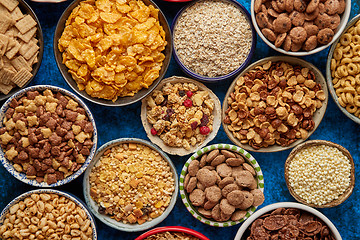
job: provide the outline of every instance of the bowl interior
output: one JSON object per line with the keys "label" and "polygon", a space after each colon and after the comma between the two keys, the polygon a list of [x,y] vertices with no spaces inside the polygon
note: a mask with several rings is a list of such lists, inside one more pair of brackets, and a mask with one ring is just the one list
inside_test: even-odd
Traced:
{"label": "bowl interior", "polygon": [[265,148],[256,149],[252,148],[249,144],[242,144],[238,139],[234,137],[233,133],[228,129],[228,125],[223,123],[226,115],[225,112],[229,106],[227,100],[235,88],[237,79],[243,76],[248,72],[253,69],[257,66],[262,65],[269,61],[274,62],[281,61],[289,63],[293,65],[300,65],[308,68],[314,72],[315,76],[315,81],[320,84],[325,95],[325,99],[322,103],[321,107],[314,112],[313,118],[315,125],[313,130],[309,131],[307,138],[309,138],[314,131],[316,130],[324,116],[327,107],[328,101],[328,92],[326,83],[325,79],[320,70],[319,70],[312,64],[301,59],[293,57],[285,56],[275,56],[262,59],[254,63],[249,66],[233,81],[228,90],[226,94],[223,102],[222,111],[222,121],[223,127],[227,135],[232,142],[237,145],[247,150],[257,152],[276,152],[286,150],[294,147],[302,142],[303,142],[307,139],[299,139],[293,143],[286,147],[281,146],[276,144]]}
{"label": "bowl interior", "polygon": [[310,51],[300,51],[296,52],[290,51],[285,51],[284,49],[280,48],[277,47],[264,36],[256,22],[256,15],[254,10],[254,6],[255,0],[251,0],[251,18],[255,29],[257,33],[260,37],[268,46],[277,51],[283,54],[285,54],[293,56],[304,56],[314,54],[321,51],[325,49],[333,43],[339,37],[346,26],[348,20],[351,12],[351,1],[345,1],[346,3],[346,7],[344,13],[342,14],[339,26],[338,26],[331,42],[325,45],[323,45],[314,49]]}
{"label": "bowl interior", "polygon": [[[321,140],[311,140],[303,143],[292,150],[286,160],[285,165],[285,173],[284,171],[287,186],[292,196],[298,201],[302,203],[311,207],[320,208],[325,208],[334,207],[344,202],[351,195],[354,188],[355,182],[355,168],[353,159],[351,155],[348,150],[341,146],[335,143],[329,141]],[[297,153],[303,149],[313,146],[317,146],[318,145],[325,145],[339,149],[345,156],[349,159],[351,167],[350,178],[350,186],[346,189],[344,193],[337,198],[332,201],[322,205],[316,205],[312,203],[308,203],[303,199],[294,191],[289,182],[289,166],[291,162]]]}
{"label": "bowl interior", "polygon": [[302,210],[314,215],[323,221],[330,229],[332,233],[336,240],[342,240],[340,234],[332,222],[323,214],[317,210],[308,206],[299,203],[291,202],[278,202],[280,203],[276,203],[268,205],[262,208],[257,211],[247,220],[242,225],[237,232],[236,236],[235,236],[234,240],[246,240],[247,235],[247,231],[250,225],[257,219],[263,215],[271,212],[276,209],[281,208],[294,208]]}
{"label": "bowl interior", "polygon": [[97,144],[97,132],[95,123],[93,115],[85,104],[80,98],[68,91],[64,89],[58,87],[47,85],[37,85],[39,86],[34,86],[23,89],[15,94],[4,103],[0,110],[0,127],[3,127],[3,120],[5,117],[6,112],[10,106],[11,100],[14,99],[19,99],[23,96],[29,91],[42,91],[48,89],[52,90],[54,92],[59,92],[74,99],[86,112],[90,122],[92,123],[94,129],[92,141],[94,143],[86,160],[80,168],[80,169],[75,172],[71,175],[50,185],[45,182],[38,183],[35,179],[30,179],[25,176],[27,174],[21,173],[14,169],[13,165],[10,161],[6,159],[5,154],[2,148],[0,146],[0,160],[3,165],[9,173],[19,180],[27,184],[38,187],[55,187],[60,186],[69,182],[75,179],[79,176],[84,172],[91,161],[95,153]]}
{"label": "bowl interior", "polygon": [[90,224],[92,229],[93,235],[93,236],[92,240],[96,240],[97,238],[97,233],[96,228],[95,221],[93,217],[83,202],[79,198],[72,194],[52,189],[39,189],[35,190],[32,190],[24,193],[14,199],[4,208],[0,214],[0,223],[3,223],[7,214],[10,212],[10,208],[17,203],[32,195],[33,194],[40,194],[44,193],[49,194],[55,194],[59,196],[64,196],[64,197],[69,199],[79,206],[84,210],[86,214],[88,219],[90,219]]}
{"label": "bowl interior", "polygon": [[38,62],[36,63],[32,66],[32,70],[31,72],[33,76],[27,82],[23,87],[23,88],[19,88],[18,86],[15,87],[6,95],[0,92],[0,101],[8,98],[11,96],[27,86],[30,83],[37,73],[41,65],[44,50],[44,46],[43,33],[38,19],[34,12],[28,4],[23,0],[18,0],[19,4],[18,6],[22,12],[23,13],[29,14],[36,22],[37,23],[36,27],[37,29],[36,33],[36,37],[38,40],[39,51],[38,56]]}
{"label": "bowl interior", "polygon": [[[252,43],[247,57],[243,63],[241,64],[239,68],[225,75],[221,76],[213,77],[209,77],[202,75],[196,73],[184,65],[177,54],[176,50],[172,42],[174,56],[175,60],[186,74],[191,77],[197,79],[201,81],[210,82],[217,82],[223,80],[228,79],[235,76],[245,68],[250,62],[254,53],[256,45],[256,34],[251,18],[250,14],[245,7],[238,2],[233,0],[222,0],[222,1],[231,3],[235,6],[243,13],[247,20],[250,26],[252,34]],[[182,16],[183,12],[198,2],[199,1],[194,1],[186,6],[177,13],[174,19],[171,27],[172,31],[172,35],[174,35],[174,30],[180,17]],[[171,39],[174,41],[174,38]]]}
{"label": "bowl interior", "polygon": [[333,56],[336,46],[339,42],[341,36],[347,32],[349,28],[351,28],[360,18],[360,14],[359,14],[352,19],[351,19],[339,37],[332,45],[329,51],[326,66],[326,78],[329,91],[334,101],[341,111],[349,118],[353,121],[358,124],[360,124],[360,118],[357,117],[353,114],[349,113],[346,109],[346,108],[342,107],[339,102],[338,97],[334,88],[333,80],[331,72],[331,60]]}
{"label": "bowl interior", "polygon": [[185,164],[181,170],[179,187],[180,189],[180,195],[183,202],[188,211],[192,214],[192,216],[202,222],[211,226],[220,227],[224,227],[233,226],[242,222],[248,218],[256,211],[257,207],[251,206],[247,211],[246,216],[238,221],[234,221],[230,220],[222,222],[216,221],[205,217],[198,212],[197,208],[192,205],[189,199],[189,194],[185,191],[184,187],[184,183],[185,177],[188,171],[188,167],[191,161],[198,159],[204,154],[216,149],[222,149],[231,151],[239,154],[244,157],[247,163],[251,165],[254,169],[256,173],[257,188],[264,192],[264,178],[260,166],[253,156],[245,150],[237,146],[228,144],[215,144],[206,147],[199,150],[190,157]]}
{"label": "bowl interior", "polygon": [[136,238],[135,240],[142,240],[148,237],[159,233],[170,232],[176,232],[188,234],[195,237],[199,238],[201,240],[209,240],[207,237],[200,233],[196,231],[185,227],[179,226],[170,226],[166,227],[159,227],[148,231]]}
{"label": "bowl interior", "polygon": [[165,56],[161,69],[159,73],[159,77],[147,88],[143,88],[133,96],[129,97],[119,97],[115,102],[108,100],[97,98],[92,97],[84,91],[80,91],[77,84],[68,71],[68,68],[62,62],[62,54],[58,48],[58,42],[64,30],[66,21],[70,15],[72,11],[82,0],[76,0],[68,6],[60,18],[57,24],[55,31],[53,43],[54,53],[56,62],[59,69],[62,75],[68,84],[73,90],[84,98],[90,101],[101,105],[108,106],[123,106],[131,104],[136,102],[140,100],[150,93],[159,83],[164,76],[168,67],[170,63],[172,52],[172,42],[171,37],[170,28],[164,14],[154,2],[150,0],[142,0],[147,5],[153,5],[157,9],[159,9],[159,18],[160,24],[163,28],[165,32],[165,37],[167,44],[163,52]]}
{"label": "bowl interior", "polygon": [[[123,138],[121,139],[114,140],[105,144],[98,149],[94,158],[90,165],[85,173],[83,181],[83,190],[85,201],[87,205],[93,214],[101,221],[105,224],[109,226],[118,230],[129,232],[134,232],[146,230],[158,224],[164,220],[170,213],[175,205],[177,197],[178,191],[178,179],[175,167],[170,159],[167,155],[154,145],[146,141],[141,139],[131,138]],[[98,212],[99,204],[94,201],[90,195],[90,188],[89,177],[92,169],[100,159],[104,152],[111,148],[119,145],[125,143],[137,143],[145,145],[158,152],[168,163],[172,171],[174,180],[175,188],[171,198],[170,204],[169,204],[164,212],[158,217],[146,222],[142,224],[126,224]]]}

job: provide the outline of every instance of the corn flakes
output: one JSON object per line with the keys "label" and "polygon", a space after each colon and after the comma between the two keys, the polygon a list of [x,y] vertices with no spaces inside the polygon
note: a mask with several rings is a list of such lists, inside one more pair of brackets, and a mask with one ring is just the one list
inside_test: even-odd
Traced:
{"label": "corn flakes", "polygon": [[75,8],[67,19],[65,28],[58,42],[58,48],[62,55],[64,64],[68,67],[68,71],[77,83],[79,90],[85,90],[90,96],[115,101],[118,97],[133,96],[143,88],[147,88],[158,78],[165,56],[162,52],[167,44],[165,37],[165,32],[159,22],[158,9],[151,5],[147,6],[140,0],[87,0],[82,2]]}

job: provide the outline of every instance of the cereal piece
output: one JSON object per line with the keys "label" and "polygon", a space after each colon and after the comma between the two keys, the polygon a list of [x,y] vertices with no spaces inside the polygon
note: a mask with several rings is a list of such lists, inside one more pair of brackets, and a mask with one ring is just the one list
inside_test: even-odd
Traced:
{"label": "cereal piece", "polygon": [[296,12],[298,11],[292,11],[294,12],[290,13],[289,17],[293,25],[297,27],[300,26],[304,25],[305,17],[303,13]]}
{"label": "cereal piece", "polygon": [[5,15],[0,18],[0,33],[3,34],[7,31],[9,27],[13,25],[15,23],[14,20]]}
{"label": "cereal piece", "polygon": [[39,46],[35,43],[30,41],[30,42],[27,43],[22,45],[20,49],[19,48],[19,53],[27,60],[28,60],[34,56],[37,52],[39,50]]}
{"label": "cereal piece", "polygon": [[16,84],[17,86],[22,87],[30,80],[32,76],[33,76],[31,72],[24,68],[23,68],[19,71],[18,71],[12,79],[12,82]]}
{"label": "cereal piece", "polygon": [[28,43],[32,38],[33,40],[36,33],[37,29],[38,28],[34,27],[28,31],[24,34],[23,34],[19,32],[17,35],[17,37],[18,37],[26,43]]}
{"label": "cereal piece", "polygon": [[294,0],[285,0],[285,10],[290,13],[291,12],[293,11],[294,7]]}
{"label": "cereal piece", "polygon": [[194,160],[192,161],[191,161],[188,167],[188,174],[193,177],[196,176],[197,172],[199,171],[199,167],[200,163],[198,160]]}
{"label": "cereal piece", "polygon": [[1,5],[5,6],[10,12],[12,11],[18,6],[19,2],[16,0],[2,0],[0,1]]}
{"label": "cereal piece", "polygon": [[280,17],[280,16],[276,19],[275,19],[273,23],[274,31],[278,33],[284,33],[288,32],[291,28],[291,23],[292,25],[290,18],[286,17]]}
{"label": "cereal piece", "polygon": [[244,198],[244,199],[241,204],[237,205],[236,208],[238,208],[242,210],[245,210],[252,206],[254,202],[254,197],[250,192],[244,191],[243,190]]}
{"label": "cereal piece", "polygon": [[[12,47],[11,48],[11,49],[7,51],[5,55],[6,55],[6,57],[10,60],[17,54],[21,47],[21,46],[17,41],[13,42],[16,44]],[[8,47],[10,45],[9,43]]]}
{"label": "cereal piece", "polygon": [[241,166],[241,164],[242,164],[246,161],[241,157],[239,158],[230,158],[226,159],[226,163],[230,166],[234,167]]}
{"label": "cereal piece", "polygon": [[229,193],[228,193],[226,198],[231,205],[236,206],[242,203],[244,200],[245,199],[244,194],[241,190],[235,190],[233,191]]}
{"label": "cereal piece", "polygon": [[310,51],[316,48],[317,44],[317,37],[313,35],[314,36],[310,36],[305,42],[303,47],[305,51]]}
{"label": "cereal piece", "polygon": [[316,25],[312,24],[310,25],[308,25],[304,26],[305,31],[307,32],[307,36],[310,36],[308,37],[312,36],[317,35],[319,31],[319,29]]}
{"label": "cereal piece", "polygon": [[337,30],[336,29],[339,25],[341,20],[340,16],[337,14],[330,16],[331,19],[329,28],[333,30]]}
{"label": "cereal piece", "polygon": [[221,152],[217,149],[213,150],[207,155],[206,162],[212,162],[220,153]]}
{"label": "cereal piece", "polygon": [[264,221],[264,227],[269,230],[272,231],[278,230],[284,227],[287,223],[287,219],[282,215],[272,215],[270,216],[265,218]]}
{"label": "cereal piece", "polygon": [[226,157],[223,155],[219,155],[217,156],[212,160],[210,164],[212,164],[210,165],[216,167],[225,161]]}
{"label": "cereal piece", "polygon": [[276,40],[276,36],[274,32],[271,29],[267,28],[263,28],[261,31],[266,38],[270,41],[274,42]]}
{"label": "cereal piece", "polygon": [[296,28],[292,28],[290,32],[290,36],[292,41],[292,43],[296,44],[300,44],[304,42],[307,38],[307,34],[304,28],[302,27],[294,27]]}
{"label": "cereal piece", "polygon": [[226,177],[222,179],[218,184],[218,185],[221,189],[225,187],[227,185],[235,182],[235,179],[232,177]]}
{"label": "cereal piece", "polygon": [[305,21],[311,21],[311,25],[312,23],[312,21],[316,19],[319,16],[320,12],[319,8],[316,8],[315,11],[314,11],[310,13],[305,13],[304,18],[305,16]]}
{"label": "cereal piece", "polygon": [[263,191],[262,191],[259,189],[253,189],[252,191],[251,189],[251,194],[253,194],[254,198],[253,206],[257,206],[261,205],[264,201],[265,200],[264,196]]}
{"label": "cereal piece", "polygon": [[320,1],[318,0],[311,0],[309,4],[307,5],[306,9],[306,13],[311,13],[315,11],[318,7]]}
{"label": "cereal piece", "polygon": [[246,216],[247,212],[248,211],[241,210],[237,210],[232,214],[231,219],[233,221],[238,221],[242,219]]}
{"label": "cereal piece", "polygon": [[229,184],[225,186],[222,190],[222,194],[224,198],[225,197],[226,198],[229,193],[235,190],[239,190],[240,189],[238,185],[234,183],[233,184]]}
{"label": "cereal piece", "polygon": [[251,184],[253,179],[253,175],[248,171],[241,171],[237,177],[236,178],[236,183],[241,187],[249,187]]}
{"label": "cereal piece", "polygon": [[328,14],[324,13],[323,14],[319,14],[319,16],[315,19],[314,23],[318,26],[320,30],[322,29],[329,28],[331,24],[331,18]]}
{"label": "cereal piece", "polygon": [[187,185],[186,190],[189,194],[190,193],[194,190],[197,185],[197,178],[195,177],[190,177],[189,181]]}
{"label": "cereal piece", "polygon": [[220,149],[221,154],[225,156],[227,158],[235,158],[236,156],[233,152],[226,150],[222,149],[221,151]]}
{"label": "cereal piece", "polygon": [[16,7],[10,14],[11,18],[15,21],[17,21],[24,17],[24,16],[19,7]]}
{"label": "cereal piece", "polygon": [[306,4],[304,0],[294,0],[294,9],[298,11],[299,12],[304,12],[306,9]]}
{"label": "cereal piece", "polygon": [[256,21],[259,26],[261,29],[265,28],[269,28],[270,26],[270,24],[268,18],[265,13],[261,12],[260,13],[256,15]]}
{"label": "cereal piece", "polygon": [[212,186],[205,189],[205,195],[207,200],[211,202],[216,203],[220,200],[222,196],[221,189],[217,186]]}
{"label": "cereal piece", "polygon": [[9,85],[15,74],[14,72],[6,68],[2,68],[0,71],[0,83],[7,85]]}
{"label": "cereal piece", "polygon": [[317,36],[317,39],[320,44],[324,44],[324,45],[329,43],[332,39],[334,35],[334,32],[329,28],[325,28],[320,30]]}
{"label": "cereal piece", "polygon": [[287,33],[281,33],[283,34],[279,34],[276,38],[275,43],[274,42],[275,47],[280,47],[284,42],[287,36]]}
{"label": "cereal piece", "polygon": [[202,190],[198,189],[193,190],[189,195],[189,198],[191,202],[194,206],[202,206],[204,204],[205,198],[205,194]]}
{"label": "cereal piece", "polygon": [[325,12],[330,15],[332,15],[338,12],[339,6],[340,8],[339,3],[339,1],[337,0],[327,0],[324,4],[325,8]]}
{"label": "cereal piece", "polygon": [[226,215],[230,215],[235,211],[235,207],[233,205],[229,204],[228,200],[226,199],[222,199],[220,202],[220,208],[221,212],[222,212]]}
{"label": "cereal piece", "polygon": [[32,69],[27,62],[22,56],[19,56],[11,60],[11,63],[17,71],[20,71],[21,69],[25,69],[29,71],[33,70]]}
{"label": "cereal piece", "polygon": [[26,16],[17,22],[15,23],[15,27],[19,30],[21,34],[24,34],[37,25],[36,21],[30,16],[32,15],[26,15]]}
{"label": "cereal piece", "polygon": [[217,180],[215,173],[207,169],[201,168],[196,175],[197,180],[201,182],[205,187],[209,187],[215,184]]}
{"label": "cereal piece", "polygon": [[216,166],[216,170],[219,176],[224,178],[227,177],[231,177],[232,172],[232,168],[225,163],[223,163],[221,164]]}

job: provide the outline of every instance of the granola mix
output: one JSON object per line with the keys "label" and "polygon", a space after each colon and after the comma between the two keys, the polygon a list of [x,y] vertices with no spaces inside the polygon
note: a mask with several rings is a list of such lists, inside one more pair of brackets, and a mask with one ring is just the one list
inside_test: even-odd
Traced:
{"label": "granola mix", "polygon": [[155,218],[161,215],[169,205],[170,201],[175,189],[174,177],[169,164],[158,152],[142,144],[134,143],[123,143],[106,151],[96,164],[92,170],[89,177],[90,187],[90,194],[93,200],[99,204],[98,212],[107,215],[120,222],[133,224],[135,223],[142,224]]}
{"label": "granola mix", "polygon": [[157,233],[145,238],[144,240],[199,240],[199,238],[189,235],[185,233],[177,232],[164,232],[162,233]]}
{"label": "granola mix", "polygon": [[209,92],[205,90],[201,90],[198,86],[192,83],[166,83],[161,90],[155,90],[147,100],[147,121],[152,125],[151,134],[156,135],[167,145],[171,147],[184,148],[188,151],[192,145],[193,146],[203,143],[206,138],[213,130],[213,124],[214,116],[213,112],[215,104],[213,99],[209,96]]}

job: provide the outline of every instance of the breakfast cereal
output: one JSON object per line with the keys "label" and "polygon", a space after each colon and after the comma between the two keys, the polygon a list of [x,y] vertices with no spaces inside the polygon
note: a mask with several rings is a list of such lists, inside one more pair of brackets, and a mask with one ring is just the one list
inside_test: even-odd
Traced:
{"label": "breakfast cereal", "polygon": [[157,233],[145,238],[144,240],[164,240],[168,239],[175,240],[199,240],[199,238],[195,237],[185,233],[179,232],[165,232],[161,233]]}

